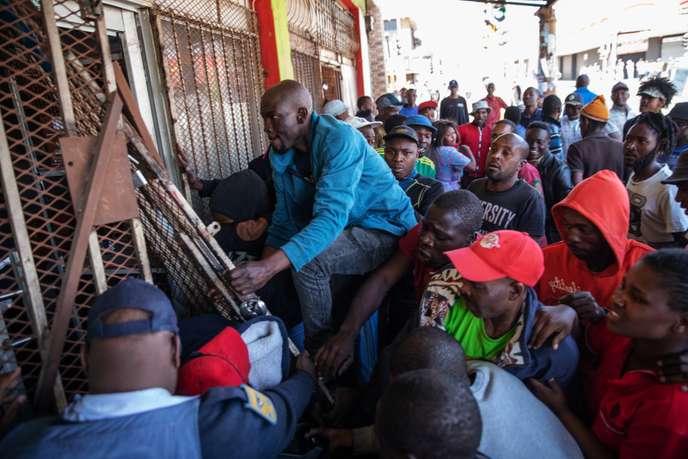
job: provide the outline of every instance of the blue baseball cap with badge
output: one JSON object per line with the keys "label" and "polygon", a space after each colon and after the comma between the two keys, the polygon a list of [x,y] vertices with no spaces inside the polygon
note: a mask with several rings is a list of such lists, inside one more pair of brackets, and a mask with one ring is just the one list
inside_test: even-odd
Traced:
{"label": "blue baseball cap with badge", "polygon": [[433,125],[431,121],[426,116],[422,115],[412,115],[407,118],[404,122],[405,125],[412,127],[420,127],[425,128],[431,130],[434,134],[438,131]]}
{"label": "blue baseball cap with badge", "polygon": [[[160,289],[142,280],[134,278],[128,278],[98,296],[88,314],[87,341],[95,339],[110,338],[139,334],[167,331],[178,334],[178,327],[177,316],[169,299]],[[136,309],[149,313],[149,319],[109,324],[105,324],[104,320],[110,313],[123,309]]]}

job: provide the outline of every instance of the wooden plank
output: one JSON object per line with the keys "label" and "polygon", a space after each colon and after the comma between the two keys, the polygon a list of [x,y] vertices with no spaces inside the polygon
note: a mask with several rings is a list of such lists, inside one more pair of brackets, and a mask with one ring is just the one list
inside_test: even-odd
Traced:
{"label": "wooden plank", "polygon": [[48,410],[52,403],[51,390],[57,375],[66,335],[83,268],[98,204],[108,170],[113,151],[110,147],[115,138],[123,104],[117,93],[111,93],[108,97],[109,101],[104,126],[99,138],[96,156],[83,199],[77,209],[77,223],[64,274],[51,330],[48,351],[48,358],[45,362],[40,375],[38,384],[36,402],[38,409]]}
{"label": "wooden plank", "polygon": [[125,112],[131,120],[134,127],[143,141],[150,155],[161,168],[165,167],[157,151],[156,145],[151,136],[142,117],[135,99],[129,88],[125,77],[118,63],[114,63],[114,68],[117,90],[124,103],[125,108]]}
{"label": "wooden plank", "polygon": [[150,266],[149,256],[148,255],[143,226],[139,218],[130,219],[132,237],[137,255],[141,263],[143,272],[143,277],[146,282],[153,284],[152,272]]}
{"label": "wooden plank", "polygon": [[[21,269],[21,279],[17,279],[21,284],[23,292],[23,297],[31,323],[33,333],[37,340],[43,361],[46,359],[44,343],[48,326],[40,284],[33,257],[30,240],[25,221],[18,188],[13,170],[13,166],[2,117],[0,112],[0,179],[13,237]],[[59,408],[66,406],[66,398],[59,377],[52,389]]]}
{"label": "wooden plank", "polygon": [[61,48],[60,38],[55,19],[55,14],[53,6],[53,0],[41,0],[41,7],[43,14],[44,24],[46,31],[55,80],[58,91],[58,95],[60,102],[60,107],[65,129],[68,134],[73,135],[76,131],[76,125],[72,101],[70,95],[69,86],[65,63]]}

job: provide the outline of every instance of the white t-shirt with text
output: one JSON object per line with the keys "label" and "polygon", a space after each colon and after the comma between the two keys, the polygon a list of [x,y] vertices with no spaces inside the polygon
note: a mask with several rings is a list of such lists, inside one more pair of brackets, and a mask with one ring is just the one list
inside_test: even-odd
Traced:
{"label": "white t-shirt with text", "polygon": [[631,207],[630,214],[629,237],[647,243],[670,243],[674,240],[673,233],[685,232],[688,228],[688,218],[675,199],[677,191],[677,186],[664,184],[660,182],[672,175],[670,168],[665,164],[658,172],[645,180],[639,181],[634,180],[634,173],[629,179],[627,185]]}

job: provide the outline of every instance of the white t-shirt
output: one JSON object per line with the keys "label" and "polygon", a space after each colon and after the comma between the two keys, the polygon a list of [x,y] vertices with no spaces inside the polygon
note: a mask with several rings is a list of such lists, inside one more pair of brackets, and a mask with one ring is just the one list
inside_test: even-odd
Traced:
{"label": "white t-shirt", "polygon": [[661,184],[661,181],[669,177],[672,173],[668,166],[664,165],[659,171],[652,176],[642,181],[635,181],[633,173],[628,181],[627,186],[631,206],[630,214],[629,237],[647,243],[669,243],[674,241],[672,233],[678,233],[688,231],[688,218],[675,199],[677,191],[677,186]]}
{"label": "white t-shirt", "polygon": [[506,371],[489,362],[474,360],[467,362],[469,371],[475,375],[471,388],[478,404],[482,419],[483,429],[479,451],[490,458],[529,459],[584,459],[575,440],[550,409],[537,399],[519,379]]}

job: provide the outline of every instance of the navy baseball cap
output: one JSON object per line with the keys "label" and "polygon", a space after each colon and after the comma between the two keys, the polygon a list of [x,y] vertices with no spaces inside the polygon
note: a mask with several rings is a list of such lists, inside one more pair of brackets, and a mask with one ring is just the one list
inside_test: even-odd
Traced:
{"label": "navy baseball cap", "polygon": [[431,121],[426,116],[422,115],[412,115],[407,118],[404,122],[405,125],[413,127],[422,127],[431,130],[434,134],[438,131],[433,125]]}
{"label": "navy baseball cap", "polygon": [[448,88],[450,89],[455,87],[458,88],[458,84],[457,80],[450,80],[449,83]]}
{"label": "navy baseball cap", "polygon": [[[170,301],[166,295],[155,286],[135,278],[128,278],[98,296],[88,314],[87,341],[100,338],[111,338],[138,334],[168,331],[177,334],[178,330],[177,316]],[[150,313],[149,319],[110,324],[106,324],[102,321],[111,313],[123,309],[136,309]]]}
{"label": "navy baseball cap", "polygon": [[379,97],[376,101],[376,105],[381,109],[394,106],[401,106],[404,104],[392,93],[386,93]]}
{"label": "navy baseball cap", "polygon": [[418,142],[418,137],[416,131],[412,128],[408,126],[404,125],[399,125],[390,130],[391,131],[384,136],[384,140],[387,141],[393,138],[397,138],[402,137],[411,140],[417,144]]}

